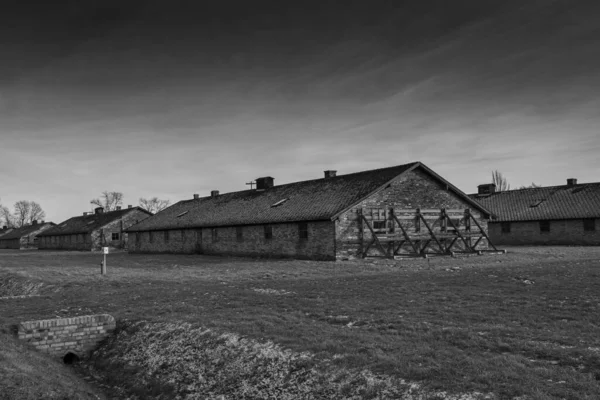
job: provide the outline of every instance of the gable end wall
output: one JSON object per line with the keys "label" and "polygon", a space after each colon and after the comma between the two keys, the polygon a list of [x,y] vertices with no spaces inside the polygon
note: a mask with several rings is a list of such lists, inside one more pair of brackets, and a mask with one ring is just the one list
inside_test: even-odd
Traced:
{"label": "gable end wall", "polygon": [[[350,259],[359,257],[359,226],[357,216],[357,210],[361,208],[379,208],[392,207],[396,209],[439,209],[443,208],[450,209],[470,209],[473,216],[487,232],[487,219],[477,210],[473,206],[446,189],[445,185],[439,183],[422,170],[416,169],[394,179],[388,187],[372,195],[341,215],[336,222],[336,258],[341,259]],[[366,245],[372,237],[370,230],[365,226],[363,235]],[[477,249],[486,249],[488,245],[486,241],[482,240]],[[403,221],[403,225],[409,227],[409,233],[414,231],[414,225]],[[369,255],[380,255],[374,247],[369,251]],[[472,229],[477,229],[474,223]],[[427,230],[423,226],[422,231]]]}

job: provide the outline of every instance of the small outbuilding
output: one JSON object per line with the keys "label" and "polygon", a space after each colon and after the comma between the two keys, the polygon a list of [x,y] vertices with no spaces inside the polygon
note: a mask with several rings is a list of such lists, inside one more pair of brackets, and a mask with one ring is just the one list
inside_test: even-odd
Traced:
{"label": "small outbuilding", "polygon": [[600,245],[600,182],[579,184],[575,178],[569,178],[566,185],[530,188],[504,191],[497,191],[494,184],[479,185],[477,194],[469,195],[496,216],[489,223],[489,236],[494,243],[501,245]]}
{"label": "small outbuilding", "polygon": [[30,224],[20,228],[6,229],[4,234],[0,233],[0,249],[34,249],[38,248],[39,240],[39,235],[55,226],[53,222],[34,221]]}
{"label": "small outbuilding", "polygon": [[99,250],[103,247],[122,248],[127,248],[128,239],[127,228],[153,215],[143,208],[130,206],[125,209],[119,209],[105,213],[102,207],[95,208],[94,212],[85,212],[82,216],[73,217],[44,232],[39,237],[39,249],[48,250],[85,250],[90,251]]}
{"label": "small outbuilding", "polygon": [[429,254],[452,254],[456,252],[474,252],[486,250],[490,244],[486,236],[489,211],[422,163],[416,162],[409,164],[337,176],[336,171],[326,170],[323,178],[275,186],[273,177],[268,176],[256,179],[254,189],[222,194],[215,190],[205,197],[194,195],[192,199],[181,201],[128,229],[130,236],[128,252],[191,253],[270,257],[286,257],[330,260],[371,257],[425,256]]}

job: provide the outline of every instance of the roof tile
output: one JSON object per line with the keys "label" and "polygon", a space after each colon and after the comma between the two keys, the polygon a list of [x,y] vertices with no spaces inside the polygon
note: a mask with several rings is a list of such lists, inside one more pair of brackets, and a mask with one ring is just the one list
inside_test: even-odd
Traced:
{"label": "roof tile", "polygon": [[592,218],[600,218],[600,182],[594,183],[579,184],[572,186],[568,185],[536,188],[531,188],[497,192],[487,196],[479,196],[475,194],[468,195],[496,214],[496,221],[519,221]]}

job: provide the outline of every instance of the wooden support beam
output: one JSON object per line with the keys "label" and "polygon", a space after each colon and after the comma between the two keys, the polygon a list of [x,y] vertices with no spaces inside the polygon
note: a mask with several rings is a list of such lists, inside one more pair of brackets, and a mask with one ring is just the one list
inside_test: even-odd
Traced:
{"label": "wooden support beam", "polygon": [[[364,222],[371,232],[372,236],[372,240],[369,246],[369,248],[374,241],[377,245],[377,246],[382,253],[387,256],[387,252],[386,251],[383,247],[376,234],[373,229],[361,213],[362,218]],[[363,253],[365,257],[368,250],[368,249]]]}
{"label": "wooden support beam", "polygon": [[404,228],[401,222],[396,218],[395,211],[392,209],[390,209],[390,214],[393,219],[398,225],[405,239],[409,242],[415,253],[419,253],[418,249],[413,242],[407,232]]}
{"label": "wooden support beam", "polygon": [[[429,232],[431,236],[435,241],[439,247],[442,252],[445,252],[445,250],[443,246],[441,244],[433,231],[429,225],[426,220],[421,218],[421,219]],[[417,215],[420,217],[421,217],[420,211]]]}
{"label": "wooden support beam", "polygon": [[[499,251],[491,241],[486,233],[482,228],[475,218],[469,213],[469,215],[470,217],[477,226],[482,234],[487,240],[489,245],[490,245],[495,249],[493,250]],[[481,240],[481,238],[477,241]]]}
{"label": "wooden support beam", "polygon": [[[444,215],[447,219],[448,224],[449,223],[452,228],[454,228],[455,232],[459,238],[463,241],[467,249],[469,249],[471,248],[465,237],[462,234],[458,228],[453,222],[451,219],[447,218],[447,213],[446,215],[444,211]],[[455,241],[453,241],[451,246],[449,247],[451,248]]]}

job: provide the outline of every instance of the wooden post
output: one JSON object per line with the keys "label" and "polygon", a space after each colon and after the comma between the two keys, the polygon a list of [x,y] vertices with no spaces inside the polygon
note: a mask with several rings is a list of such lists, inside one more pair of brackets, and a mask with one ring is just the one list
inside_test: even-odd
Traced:
{"label": "wooden post", "polygon": [[356,210],[358,222],[358,229],[359,249],[359,253],[363,259],[365,256],[365,254],[363,250],[364,246],[364,240],[363,229],[364,231],[363,225],[362,208]]}
{"label": "wooden post", "polygon": [[107,259],[108,247],[104,247],[103,250],[103,261],[101,265],[101,275],[106,275],[107,271]]}

